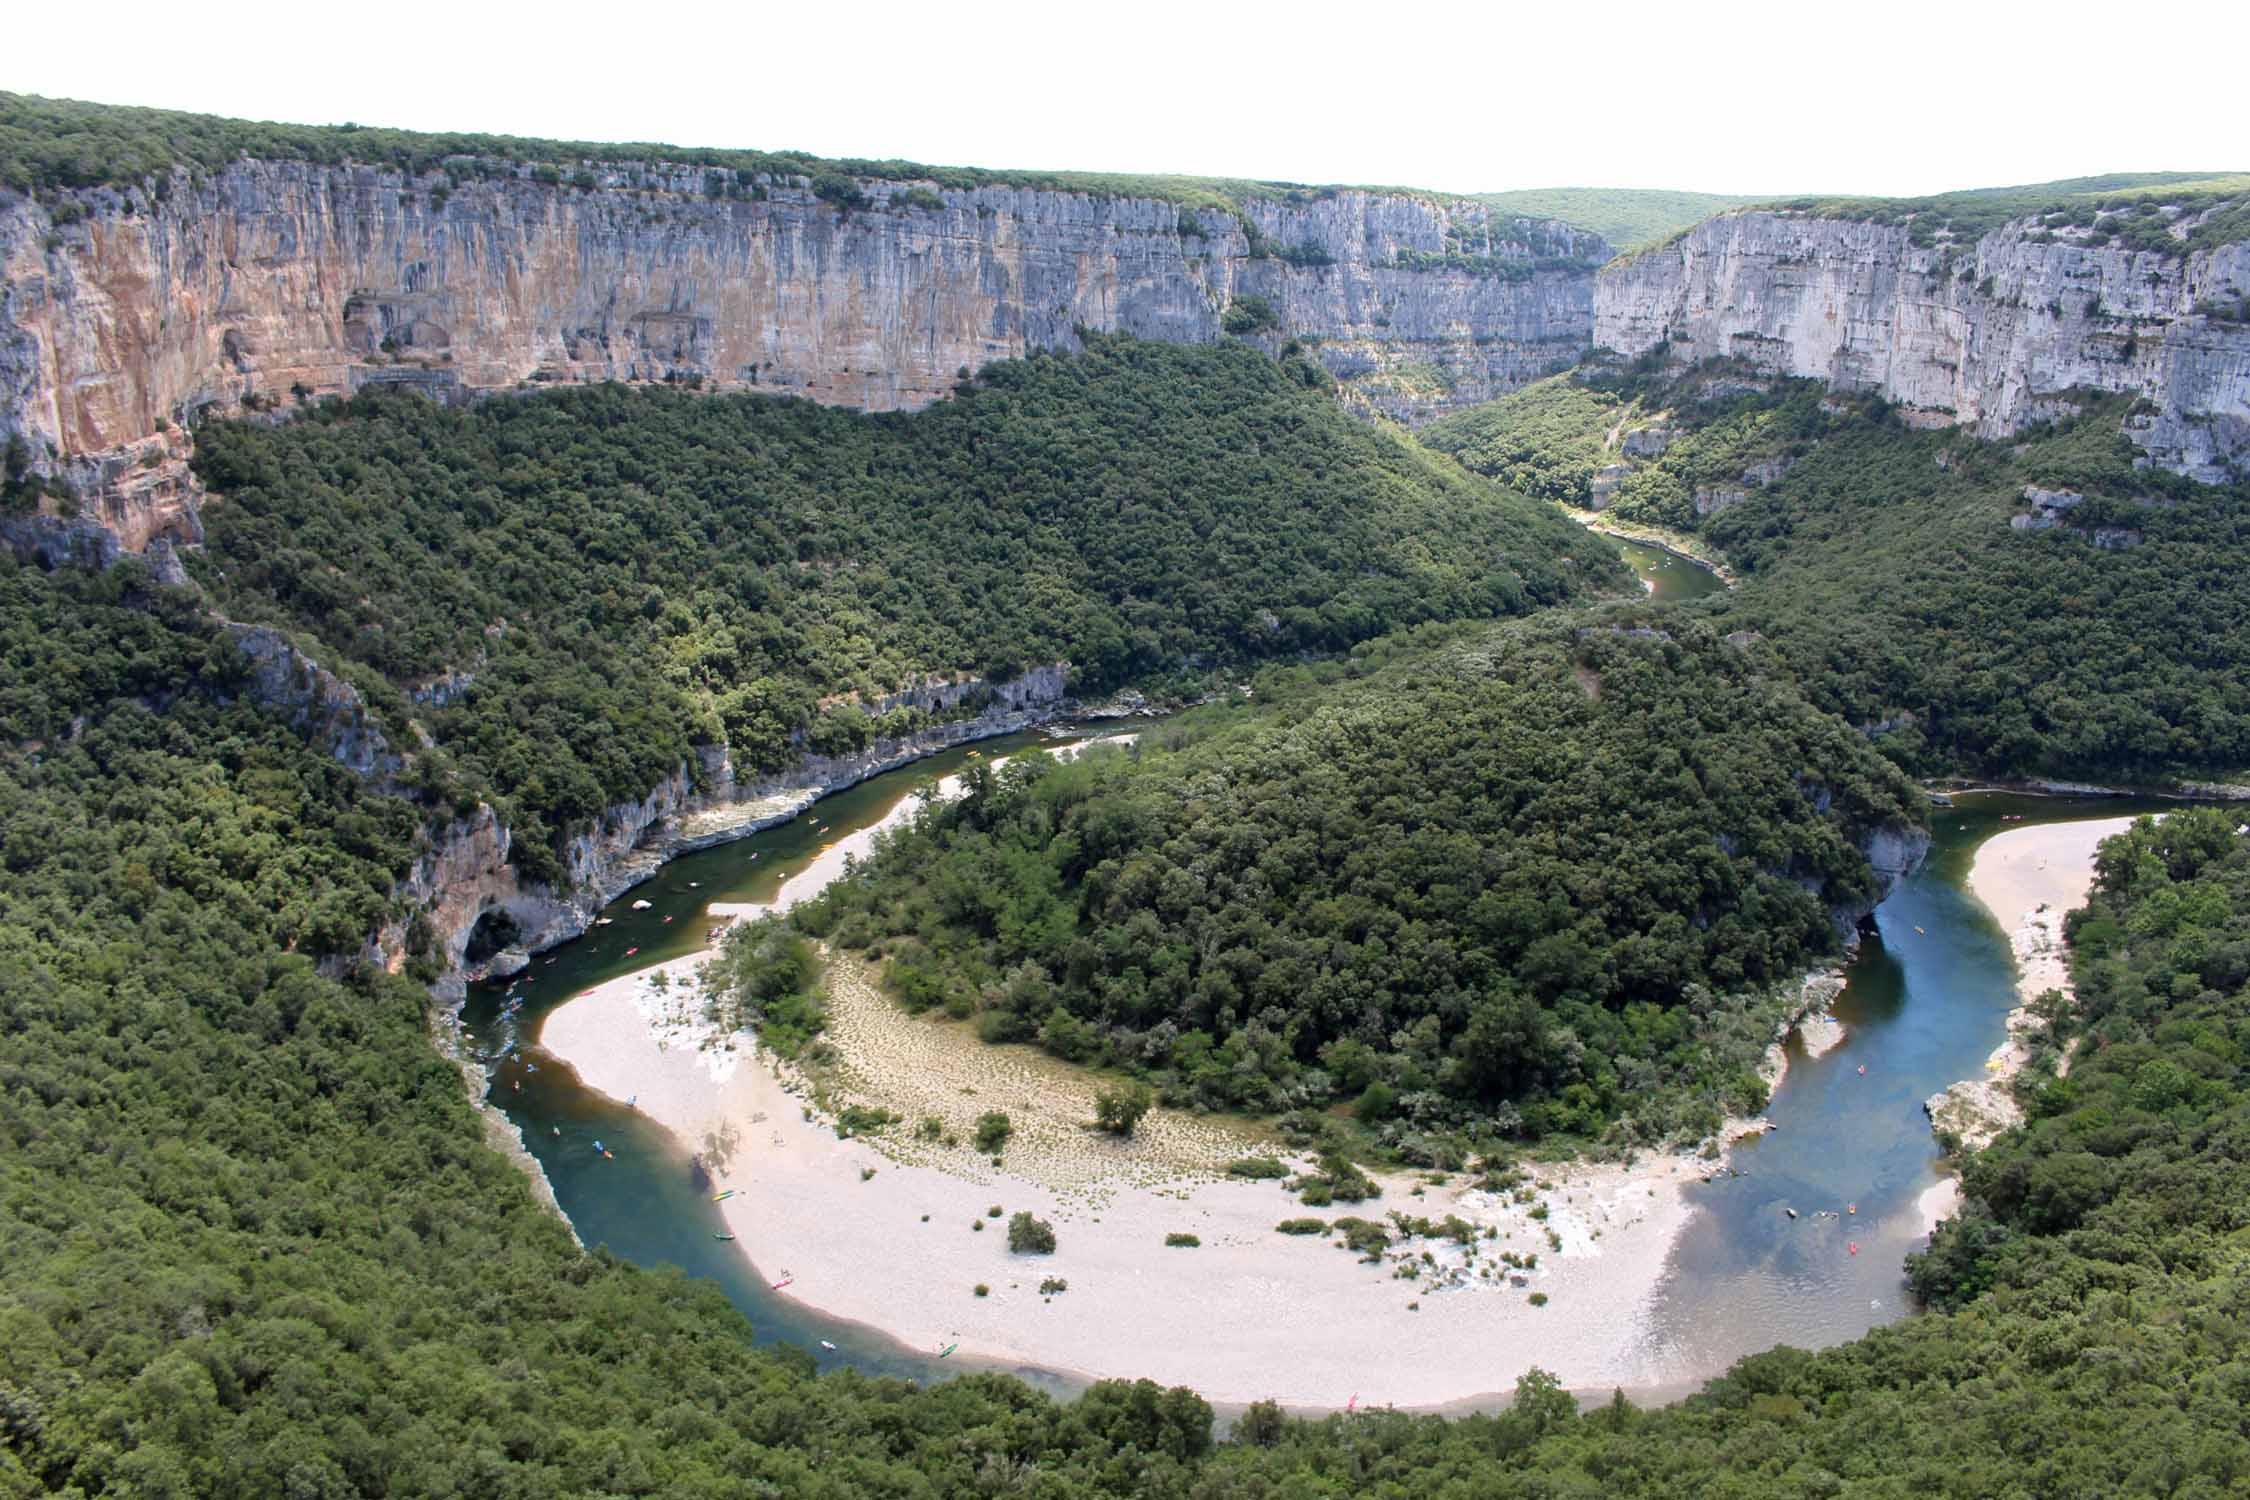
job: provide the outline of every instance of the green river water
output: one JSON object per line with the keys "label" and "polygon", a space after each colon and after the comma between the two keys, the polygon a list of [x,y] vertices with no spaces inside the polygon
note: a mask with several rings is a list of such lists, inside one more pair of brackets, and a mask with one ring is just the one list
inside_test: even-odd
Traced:
{"label": "green river water", "polygon": [[[1657,1302],[1653,1331],[1662,1373],[1641,1395],[1684,1392],[1741,1355],[1784,1342],[1810,1348],[1845,1340],[1906,1313],[1902,1259],[1927,1236],[1920,1198],[1940,1180],[1922,1101],[1954,1081],[1978,1075],[2015,1002],[2011,958],[2004,935],[1964,886],[1972,850],[2001,826],[2121,815],[2162,805],[2124,800],[1975,794],[1936,816],[1932,857],[1879,908],[1836,1009],[1849,1039],[1822,1059],[1795,1058],[1767,1113],[1780,1129],[1735,1154],[1744,1175],[1689,1188],[1696,1211],[1677,1245]],[[748,1317],[757,1337],[796,1343],[823,1363],[930,1380],[966,1367],[906,1348],[878,1331],[823,1316],[770,1289],[765,1275],[715,1236],[722,1224],[700,1171],[677,1143],[640,1113],[583,1088],[532,1041],[547,1010],[590,985],[704,946],[710,901],[771,901],[785,879],[810,876],[791,892],[801,897],[838,862],[833,855],[814,870],[822,846],[882,821],[922,784],[970,762],[963,746],[822,799],[816,815],[675,861],[607,909],[612,923],[534,960],[518,1014],[503,1014],[498,985],[475,988],[462,1014],[468,1038],[492,1071],[491,1099],[519,1126],[580,1238],[631,1260],[716,1280]],[[1628,560],[1660,599],[1691,599],[1722,587],[1710,572],[1654,547],[1621,543]],[[1022,734],[982,742],[973,749],[987,758],[1076,738]],[[1053,1390],[1069,1388],[1061,1379],[1027,1367],[1013,1372]],[[1814,1212],[1851,1205],[1858,1212],[1828,1220]]]}

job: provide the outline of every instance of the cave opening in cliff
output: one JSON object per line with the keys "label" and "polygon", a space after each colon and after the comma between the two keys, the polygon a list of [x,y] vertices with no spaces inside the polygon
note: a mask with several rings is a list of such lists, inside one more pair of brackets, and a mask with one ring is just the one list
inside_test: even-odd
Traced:
{"label": "cave opening in cliff", "polygon": [[502,907],[493,907],[481,914],[471,930],[464,955],[467,962],[472,964],[481,962],[500,952],[517,945],[521,938],[521,929],[512,914]]}

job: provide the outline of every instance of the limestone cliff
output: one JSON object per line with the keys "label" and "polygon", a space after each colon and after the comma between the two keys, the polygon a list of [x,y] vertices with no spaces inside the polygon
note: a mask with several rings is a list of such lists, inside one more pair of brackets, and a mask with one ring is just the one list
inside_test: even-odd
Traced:
{"label": "limestone cliff", "polygon": [[[914,699],[926,706],[952,706],[972,690],[990,698],[982,711],[894,740],[880,740],[850,757],[809,756],[786,772],[738,781],[724,745],[702,748],[695,765],[682,765],[644,797],[607,808],[595,825],[570,837],[562,853],[569,884],[560,890],[522,879],[509,859],[512,834],[489,807],[480,806],[471,817],[425,830],[413,867],[398,892],[401,910],[426,914],[446,970],[443,987],[451,992],[485,967],[466,958],[478,922],[505,912],[522,948],[540,950],[585,932],[604,905],[655,873],[676,854],[737,839],[789,820],[818,798],[956,744],[1028,728],[1074,706],[1065,695],[1067,670],[1059,664],[1030,670],[1007,684],[955,683]],[[368,957],[392,964],[402,963],[407,939],[404,922],[377,936]],[[331,741],[331,752],[351,763],[343,748]]]}
{"label": "limestone cliff", "polygon": [[2223,479],[2229,466],[2250,466],[2250,244],[2186,252],[2196,219],[2183,215],[2170,226],[2183,252],[2163,254],[2087,242],[2095,231],[2017,219],[1971,242],[1917,247],[1907,227],[1746,210],[1710,219],[1668,244],[1601,271],[1595,293],[1595,343],[1632,358],[1661,347],[1678,363],[1730,356],[1761,372],[1821,378],[1841,388],[1880,391],[1922,421],[1972,423],[1984,437],[2002,437],[2057,414],[2073,389],[2132,392],[2147,398],[2126,429],[2154,463],[2207,480]]}
{"label": "limestone cliff", "polygon": [[194,540],[182,429],[204,415],[273,408],[387,382],[450,398],[544,382],[693,380],[708,388],[765,390],[875,410],[918,407],[946,393],[961,370],[1034,350],[1072,347],[1079,327],[1185,342],[1216,339],[1238,298],[1237,329],[1311,344],[1361,405],[1410,420],[1488,398],[1575,361],[1592,333],[1592,265],[1609,253],[1598,238],[1552,221],[1515,219],[1472,203],[1325,189],[1198,215],[1167,201],[995,187],[941,191],[931,184],[863,181],[856,204],[816,194],[807,178],[765,177],[743,185],[689,167],[612,165],[573,175],[463,159],[454,171],[415,176],[379,169],[246,160],[202,179],[180,170],[151,190],[86,190],[59,215],[35,200],[0,195],[0,441],[20,436],[38,472],[67,478],[129,551],[155,536]]}

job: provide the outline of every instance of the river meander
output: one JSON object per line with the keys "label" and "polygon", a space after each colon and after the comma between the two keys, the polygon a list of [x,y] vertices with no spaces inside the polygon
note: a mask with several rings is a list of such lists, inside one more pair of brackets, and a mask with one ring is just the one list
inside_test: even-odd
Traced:
{"label": "river meander", "polygon": [[[1637,1395],[1683,1394],[1742,1355],[1783,1343],[1816,1348],[1849,1339],[1907,1312],[1902,1260],[1928,1233],[1920,1199],[1939,1181],[1938,1158],[1921,1102],[1954,1081],[1976,1075],[2001,1038],[2016,995],[2007,938],[1965,887],[1972,851],[2007,820],[2068,821],[2157,809],[2158,802],[1978,793],[1935,815],[1931,859],[1880,907],[1834,1011],[1849,1031],[1844,1043],[1818,1059],[1797,1050],[1767,1113],[1779,1130],[1734,1152],[1738,1175],[1689,1188],[1695,1210],[1673,1251],[1655,1311],[1660,1377]],[[823,799],[808,818],[675,861],[606,910],[610,924],[533,960],[520,1013],[504,1016],[495,984],[473,990],[463,1016],[470,1042],[492,1070],[491,1100],[518,1125],[581,1239],[637,1263],[669,1266],[716,1281],[748,1317],[758,1337],[799,1345],[822,1363],[928,1380],[961,1370],[860,1325],[836,1321],[776,1292],[734,1248],[713,1238],[723,1227],[701,1172],[669,1134],[638,1112],[584,1088],[533,1043],[544,1015],[563,999],[602,981],[705,946],[710,902],[771,902],[785,881],[830,878],[839,861],[822,850],[889,817],[918,787],[971,761],[1076,739],[1025,733],[954,749]],[[1658,598],[1692,598],[1722,586],[1708,571],[1654,548],[1622,544]],[[1015,1372],[1055,1390],[1061,1379],[1020,1367]]]}

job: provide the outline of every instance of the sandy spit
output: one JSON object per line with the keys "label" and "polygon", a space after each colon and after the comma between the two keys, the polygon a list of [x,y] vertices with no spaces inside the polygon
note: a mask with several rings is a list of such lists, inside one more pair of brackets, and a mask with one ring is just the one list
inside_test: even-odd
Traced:
{"label": "sandy spit", "polygon": [[[1521,1199],[1407,1173],[1385,1178],[1379,1200],[1309,1209],[1275,1183],[1229,1177],[1226,1164],[1253,1153],[1300,1161],[1241,1122],[1158,1109],[1127,1142],[1090,1128],[1098,1079],[1029,1048],[985,1046],[961,1024],[909,1016],[881,993],[868,967],[847,955],[829,956],[830,1059],[811,1071],[786,1064],[710,1023],[697,974],[707,955],[689,955],[603,983],[549,1013],[538,1042],[590,1087],[636,1107],[674,1134],[734,1196],[721,1207],[737,1246],[763,1274],[820,1311],[882,1329],[911,1347],[1098,1378],[1150,1376],[1230,1405],[1269,1397],[1306,1410],[1360,1403],[1429,1408],[1502,1393],[1534,1365],[1578,1388],[1644,1387],[1656,1372],[1648,1334],[1651,1299],[1688,1210],[1682,1189],[1710,1168],[1685,1156],[1545,1169]],[[784,909],[818,891],[872,844],[875,828],[838,837],[768,905],[713,903],[707,914],[720,922]],[[1342,1247],[1340,1236],[1278,1234],[1281,1219],[1350,1215],[1393,1227],[1393,1244],[1374,1262]],[[1054,1255],[1011,1255],[1006,1217],[1020,1210],[1051,1222],[1059,1243]],[[1399,1235],[1391,1211],[1442,1221],[1449,1213],[1476,1227],[1474,1243]],[[899,1122],[855,1139],[840,1138],[835,1118],[849,1104],[894,1111]],[[978,1116],[1005,1112],[1015,1128],[997,1163],[971,1146]],[[1196,1235],[1195,1248],[1166,1245],[1172,1234]],[[956,776],[939,783],[938,796],[959,795]]]}
{"label": "sandy spit", "polygon": [[[1423,1408],[1504,1391],[1534,1365],[1581,1389],[1647,1383],[1649,1302],[1688,1210],[1681,1190],[1700,1170],[1685,1156],[1545,1171],[1527,1201],[1405,1174],[1385,1179],[1380,1200],[1308,1210],[1277,1184],[1226,1177],[1225,1164],[1247,1153],[1287,1154],[1235,1122],[1157,1110],[1128,1143],[1090,1129],[1096,1079],[1025,1047],[987,1047],[960,1025],[906,1016],[848,956],[830,963],[833,1062],[811,1076],[760,1052],[748,1038],[712,1035],[690,957],[601,984],[548,1015],[540,1043],[592,1088],[635,1105],[674,1133],[736,1195],[722,1207],[739,1247],[763,1274],[819,1310],[880,1328],[910,1346],[1105,1378],[1143,1376],[1193,1387],[1222,1404],[1272,1398],[1303,1409],[1365,1403]],[[1282,1236],[1275,1224],[1298,1215],[1385,1220],[1391,1209],[1439,1221],[1451,1213],[1478,1228],[1472,1254],[1452,1239],[1399,1239],[1373,1264],[1329,1236]],[[1054,1255],[1012,1255],[997,1208],[1050,1220],[1060,1242]],[[833,1121],[846,1102],[892,1109],[905,1119],[873,1135],[842,1140]],[[1017,1129],[997,1165],[968,1146],[978,1114],[1005,1111]],[[1504,1265],[1501,1252],[1538,1259],[1528,1271]],[[923,1118],[939,1121],[940,1140],[920,1139]],[[1168,1247],[1165,1236],[1185,1233],[1200,1246]]]}
{"label": "sandy spit", "polygon": [[2133,817],[2118,817],[2009,829],[1986,840],[1974,853],[1968,883],[1971,892],[1992,914],[2009,937],[2018,973],[2018,1006],[2008,1015],[2008,1036],[1986,1061],[1983,1076],[1956,1083],[1927,1102],[1934,1129],[1954,1131],[1967,1149],[1977,1149],[2020,1120],[2021,1112],[2009,1091],[2009,1083],[2031,1059],[2031,1038],[2043,1025],[2030,1007],[2049,990],[2071,994],[2068,952],[2061,930],[2065,914],[2084,903],[2094,879],[2094,856],[2100,842],[2131,827]]}

